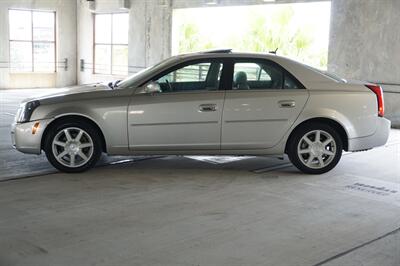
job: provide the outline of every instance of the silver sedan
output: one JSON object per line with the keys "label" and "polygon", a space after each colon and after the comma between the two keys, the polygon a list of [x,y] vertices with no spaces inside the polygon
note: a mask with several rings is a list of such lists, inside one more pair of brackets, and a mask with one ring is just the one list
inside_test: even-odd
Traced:
{"label": "silver sedan", "polygon": [[108,85],[95,84],[52,95],[24,101],[17,114],[11,132],[14,145],[20,152],[38,154],[43,150],[51,164],[59,170],[67,172],[80,172],[94,166],[103,152],[112,155],[159,155],[163,154],[178,155],[282,155],[286,153],[293,164],[304,173],[320,174],[331,170],[339,161],[343,151],[360,151],[386,144],[391,123],[384,117],[384,101],[381,87],[367,83],[352,83],[288,59],[271,54],[233,53],[229,49],[204,52],[175,56],[119,82],[115,82]]}

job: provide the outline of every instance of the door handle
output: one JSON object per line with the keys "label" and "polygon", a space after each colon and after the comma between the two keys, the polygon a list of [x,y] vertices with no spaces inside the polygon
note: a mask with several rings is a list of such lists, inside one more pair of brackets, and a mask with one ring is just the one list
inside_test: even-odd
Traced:
{"label": "door handle", "polygon": [[294,108],[295,106],[296,105],[294,100],[283,100],[278,102],[280,108]]}
{"label": "door handle", "polygon": [[199,111],[202,112],[212,112],[217,110],[217,105],[215,104],[201,104],[199,107]]}

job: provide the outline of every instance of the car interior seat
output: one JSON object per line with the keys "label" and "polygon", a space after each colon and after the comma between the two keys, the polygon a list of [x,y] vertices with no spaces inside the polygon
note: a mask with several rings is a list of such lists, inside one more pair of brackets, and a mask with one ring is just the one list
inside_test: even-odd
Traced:
{"label": "car interior seat", "polygon": [[235,74],[234,81],[236,89],[242,90],[246,90],[250,89],[250,88],[247,81],[247,74],[245,72],[241,71],[240,71]]}

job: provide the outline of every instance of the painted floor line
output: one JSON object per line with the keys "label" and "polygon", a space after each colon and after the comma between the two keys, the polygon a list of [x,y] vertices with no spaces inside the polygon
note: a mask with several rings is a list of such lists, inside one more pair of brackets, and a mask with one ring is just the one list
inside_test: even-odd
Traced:
{"label": "painted floor line", "polygon": [[398,228],[381,236],[371,240],[367,242],[352,248],[348,250],[335,255],[316,264],[312,265],[313,266],[321,266],[329,262],[344,256],[354,251],[373,243],[384,238],[397,233],[400,232],[400,228]]}

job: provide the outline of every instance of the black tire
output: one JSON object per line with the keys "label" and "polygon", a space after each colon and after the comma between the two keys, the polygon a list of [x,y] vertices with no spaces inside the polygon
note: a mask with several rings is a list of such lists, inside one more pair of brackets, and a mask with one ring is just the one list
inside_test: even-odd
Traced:
{"label": "black tire", "polygon": [[[47,159],[54,167],[63,172],[70,173],[76,173],[85,171],[95,166],[99,159],[102,153],[102,148],[100,135],[96,128],[86,121],[74,119],[63,119],[54,123],[49,129],[47,134],[44,140],[44,150],[46,154]],[[66,129],[71,129],[69,128],[83,130],[87,139],[90,139],[92,143],[91,149],[90,156],[91,157],[87,156],[87,161],[83,160],[82,165],[71,167],[63,164],[59,162],[55,155],[53,151],[53,141],[57,135]],[[86,150],[83,147],[82,151]]]}
{"label": "black tire", "polygon": [[[343,145],[342,139],[335,129],[329,125],[321,123],[314,123],[316,122],[306,124],[295,130],[288,141],[286,151],[291,162],[301,171],[308,174],[323,174],[333,169],[337,165],[340,160],[342,155]],[[320,131],[319,135],[326,136],[330,135],[333,139],[334,143],[332,142],[328,147],[332,149],[327,151],[327,147],[320,142],[323,147],[318,149],[322,149],[333,154],[334,155],[321,155],[323,160],[324,157],[328,163],[322,167],[320,162],[320,158],[313,157],[315,154],[321,152],[321,150],[304,154],[300,154],[301,145],[308,144],[302,138],[306,136],[312,136],[318,131]],[[308,161],[312,164],[316,159],[320,168],[311,167],[307,165]],[[305,150],[312,150],[311,143],[309,147],[306,146]],[[332,151],[334,146],[336,151]],[[330,140],[327,137],[325,141]]]}

